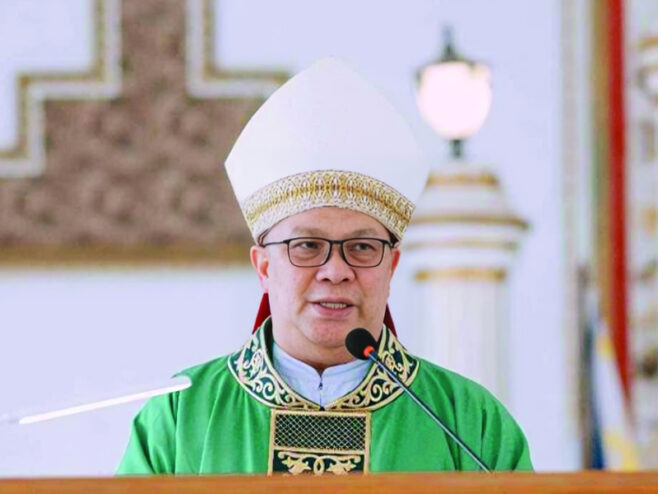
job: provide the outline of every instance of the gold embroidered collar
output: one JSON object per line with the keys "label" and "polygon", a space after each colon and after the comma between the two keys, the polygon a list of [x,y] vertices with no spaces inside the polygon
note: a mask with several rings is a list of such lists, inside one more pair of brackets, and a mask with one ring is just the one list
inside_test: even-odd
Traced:
{"label": "gold embroidered collar", "polygon": [[[256,399],[273,408],[282,409],[311,410],[323,410],[321,406],[299,395],[287,385],[275,370],[270,357],[270,349],[272,345],[271,322],[269,317],[241,349],[229,357],[228,364],[231,373],[243,388]],[[366,377],[353,391],[324,407],[325,410],[373,410],[388,404],[404,391],[395,384],[387,374],[377,366],[371,365]],[[408,353],[389,329],[384,327],[381,335],[377,352],[387,367],[397,373],[407,386],[411,385],[417,374],[419,366],[418,360]]]}

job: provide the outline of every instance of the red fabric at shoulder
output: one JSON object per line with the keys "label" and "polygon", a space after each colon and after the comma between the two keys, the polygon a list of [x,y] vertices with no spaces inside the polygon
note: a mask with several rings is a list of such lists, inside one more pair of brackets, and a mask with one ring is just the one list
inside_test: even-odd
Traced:
{"label": "red fabric at shoulder", "polygon": [[[264,293],[262,297],[261,301],[256,318],[252,333],[256,332],[256,331],[270,315],[270,311],[269,298],[267,293]],[[384,323],[397,337],[395,326],[388,306],[387,304],[384,319]]]}
{"label": "red fabric at shoulder", "polygon": [[387,303],[384,319],[384,324],[390,329],[393,334],[397,337],[397,333],[395,327],[389,308],[388,304]]}
{"label": "red fabric at shoulder", "polygon": [[264,293],[262,297],[258,311],[253,329],[252,334],[256,332],[257,330],[270,315],[269,297],[267,293]]}

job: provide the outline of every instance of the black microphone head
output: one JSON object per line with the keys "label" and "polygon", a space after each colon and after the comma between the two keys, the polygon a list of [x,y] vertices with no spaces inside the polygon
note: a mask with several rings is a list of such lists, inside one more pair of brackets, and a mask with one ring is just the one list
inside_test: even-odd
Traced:
{"label": "black microphone head", "polygon": [[367,360],[368,356],[364,353],[367,348],[371,346],[374,349],[378,346],[376,341],[370,332],[363,328],[356,328],[349,332],[345,340],[345,346],[352,355],[358,359]]}

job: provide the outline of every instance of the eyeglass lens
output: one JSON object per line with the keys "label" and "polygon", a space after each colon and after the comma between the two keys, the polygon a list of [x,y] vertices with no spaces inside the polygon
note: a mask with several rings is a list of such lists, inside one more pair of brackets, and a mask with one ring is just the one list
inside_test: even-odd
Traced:
{"label": "eyeglass lens", "polygon": [[[314,238],[298,238],[293,240],[289,244],[288,249],[290,260],[294,265],[308,267],[322,265],[327,260],[331,244],[329,240]],[[384,243],[380,240],[365,238],[356,238],[347,240],[342,243],[343,254],[349,265],[364,267],[373,267],[380,263],[383,257]]]}

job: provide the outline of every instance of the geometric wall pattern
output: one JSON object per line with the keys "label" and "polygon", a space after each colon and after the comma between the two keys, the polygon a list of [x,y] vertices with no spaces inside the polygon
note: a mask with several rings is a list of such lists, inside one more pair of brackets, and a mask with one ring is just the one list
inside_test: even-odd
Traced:
{"label": "geometric wall pattern", "polygon": [[247,261],[250,236],[224,173],[223,162],[242,127],[266,97],[287,78],[284,73],[228,72],[220,68],[212,50],[216,14],[211,0],[142,0],[138,1],[94,0],[95,47],[93,65],[83,74],[18,74],[18,139],[10,149],[0,149],[0,263],[50,262]]}

